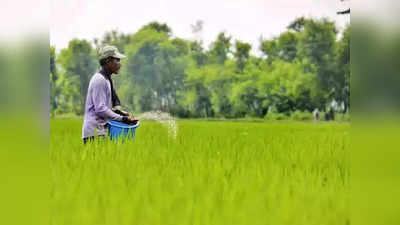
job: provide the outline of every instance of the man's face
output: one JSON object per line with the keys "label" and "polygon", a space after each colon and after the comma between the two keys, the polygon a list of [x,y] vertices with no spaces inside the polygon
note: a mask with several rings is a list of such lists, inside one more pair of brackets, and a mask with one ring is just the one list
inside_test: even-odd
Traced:
{"label": "man's face", "polygon": [[109,71],[115,74],[118,74],[121,67],[120,59],[118,58],[112,58],[108,61],[107,66]]}

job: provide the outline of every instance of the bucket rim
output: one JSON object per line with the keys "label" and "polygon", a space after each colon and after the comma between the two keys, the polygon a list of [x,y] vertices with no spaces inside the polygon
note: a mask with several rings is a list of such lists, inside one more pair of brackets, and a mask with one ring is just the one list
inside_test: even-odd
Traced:
{"label": "bucket rim", "polygon": [[136,128],[138,127],[140,123],[139,120],[135,125],[131,125],[123,126],[113,123],[116,122],[121,123],[120,121],[110,120],[108,120],[107,123],[111,126],[121,128],[125,128],[123,129],[130,128],[128,129],[132,128]]}

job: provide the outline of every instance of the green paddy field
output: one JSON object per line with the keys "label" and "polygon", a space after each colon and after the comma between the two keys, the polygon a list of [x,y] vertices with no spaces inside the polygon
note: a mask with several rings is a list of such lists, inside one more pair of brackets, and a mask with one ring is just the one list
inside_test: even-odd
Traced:
{"label": "green paddy field", "polygon": [[162,124],[152,121],[142,121],[133,141],[115,143],[110,141],[97,142],[84,146],[80,138],[82,121],[77,119],[52,119],[50,126],[51,202],[51,224],[56,225],[232,225],[349,225],[349,142],[349,123],[262,122],[210,121],[200,121],[182,120],[177,122],[177,133],[176,137]]}

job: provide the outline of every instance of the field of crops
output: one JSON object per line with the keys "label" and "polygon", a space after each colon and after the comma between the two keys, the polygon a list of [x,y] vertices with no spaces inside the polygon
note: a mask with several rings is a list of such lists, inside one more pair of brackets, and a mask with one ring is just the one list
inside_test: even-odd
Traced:
{"label": "field of crops", "polygon": [[53,119],[51,123],[50,155],[52,176],[51,205],[51,224],[58,225],[233,225],[255,225],[259,224],[284,225],[345,225],[349,223],[349,124],[325,123],[275,122],[265,123],[235,122],[179,121],[177,136],[172,135],[164,125],[151,121],[142,121],[134,141],[123,143],[115,143],[108,141],[84,146],[80,138],[82,121],[74,119]]}

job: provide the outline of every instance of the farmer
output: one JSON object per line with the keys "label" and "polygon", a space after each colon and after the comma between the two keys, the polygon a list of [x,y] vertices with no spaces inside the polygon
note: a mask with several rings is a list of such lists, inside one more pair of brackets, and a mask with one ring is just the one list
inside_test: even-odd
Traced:
{"label": "farmer", "polygon": [[95,139],[95,130],[97,131],[97,135],[104,138],[107,134],[108,131],[107,126],[107,121],[108,119],[119,121],[126,123],[134,123],[137,121],[130,115],[120,109],[120,101],[113,86],[113,83],[111,77],[112,74],[118,74],[121,67],[120,60],[126,57],[119,52],[117,48],[113,46],[105,46],[99,50],[99,62],[101,67],[99,71],[94,74],[90,80],[86,99],[84,120],[82,130],[82,134],[83,142],[86,144],[88,140],[91,141]]}
{"label": "farmer", "polygon": [[318,108],[316,108],[313,112],[314,121],[319,121],[320,119],[320,113]]}

